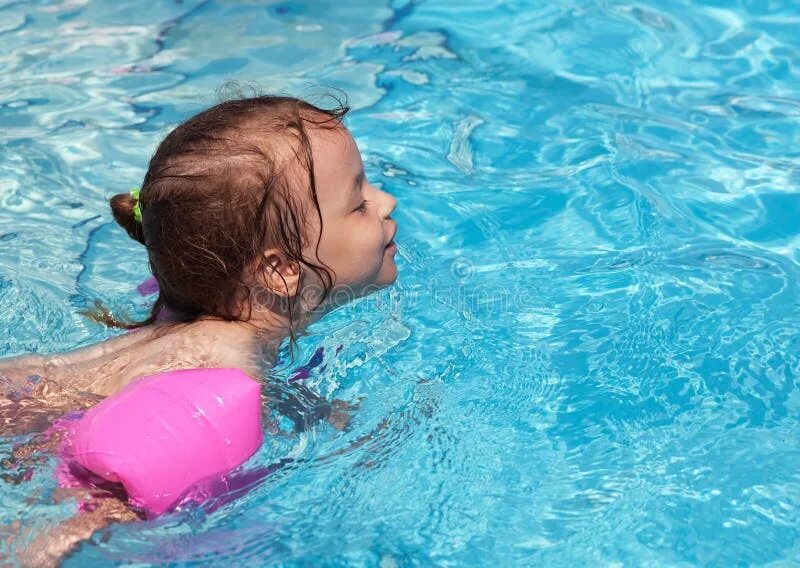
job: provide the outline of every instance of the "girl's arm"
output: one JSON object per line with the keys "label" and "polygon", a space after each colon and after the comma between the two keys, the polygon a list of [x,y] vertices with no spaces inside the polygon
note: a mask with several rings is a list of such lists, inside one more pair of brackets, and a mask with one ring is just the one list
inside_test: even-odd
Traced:
{"label": "girl's arm", "polygon": [[[97,531],[115,522],[127,522],[139,519],[139,515],[124,502],[114,496],[112,492],[96,489],[59,487],[55,492],[56,503],[72,497],[79,503],[79,510],[73,517],[44,529],[23,527],[18,521],[6,527],[0,527],[0,532],[6,542],[5,550],[12,550],[17,563],[23,566],[56,566],[83,541],[89,539]],[[26,470],[45,454],[54,453],[61,442],[62,431],[38,436],[31,441],[16,447],[9,459],[3,460],[1,469],[8,470],[2,477],[8,483],[17,484],[27,479]]]}
{"label": "girl's arm", "polygon": [[0,389],[7,383],[21,382],[27,377],[37,375],[50,382],[57,383],[63,388],[75,390],[85,390],[90,384],[93,371],[129,348],[152,336],[152,329],[146,328],[127,333],[101,342],[76,349],[72,351],[44,356],[35,354],[19,356],[0,360]]}
{"label": "girl's arm", "polygon": [[17,435],[34,432],[44,432],[52,423],[54,419],[68,412],[85,409],[100,401],[103,397],[74,389],[64,388],[59,382],[43,379],[38,373],[25,376],[26,370],[21,371],[24,378],[10,378],[0,375],[0,436]]}
{"label": "girl's arm", "polygon": [[38,355],[27,355],[0,360],[0,379],[6,379],[6,381],[19,381],[30,375],[44,375],[45,357]]}
{"label": "girl's arm", "polygon": [[[83,510],[72,517],[48,529],[36,533],[31,539],[16,550],[16,559],[24,567],[56,567],[84,541],[90,539],[95,532],[114,523],[138,520],[139,516],[123,502],[111,497],[91,497],[81,505]],[[61,496],[76,496],[80,499],[85,498],[86,490],[71,489]],[[29,535],[19,535],[19,539],[29,540]]]}

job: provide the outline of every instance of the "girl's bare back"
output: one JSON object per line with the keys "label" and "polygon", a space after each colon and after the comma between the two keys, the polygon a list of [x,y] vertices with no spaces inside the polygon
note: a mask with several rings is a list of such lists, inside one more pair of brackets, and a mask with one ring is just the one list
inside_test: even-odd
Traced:
{"label": "girl's bare back", "polygon": [[187,368],[236,367],[256,378],[262,375],[264,368],[270,361],[274,345],[269,342],[258,344],[248,332],[231,322],[204,320],[176,327],[163,334],[153,325],[71,352],[47,356],[32,355],[0,361],[0,377],[3,382],[0,400],[0,435],[11,435],[44,430],[55,417],[70,411],[84,409],[117,392],[136,378],[165,371]]}

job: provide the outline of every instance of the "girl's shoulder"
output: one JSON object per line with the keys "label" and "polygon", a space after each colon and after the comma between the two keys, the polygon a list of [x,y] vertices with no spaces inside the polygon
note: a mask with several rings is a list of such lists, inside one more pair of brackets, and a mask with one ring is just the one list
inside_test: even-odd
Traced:
{"label": "girl's shoulder", "polygon": [[[157,326],[136,331],[127,335],[140,335],[132,340],[112,341],[96,347],[94,352],[87,352],[85,357],[78,356],[72,361],[65,361],[72,369],[73,377],[76,371],[86,378],[91,377],[92,381],[86,390],[103,395],[113,394],[137,378],[171,370],[194,368],[235,367],[256,378],[262,370],[248,337],[240,333],[227,322],[198,322],[189,324],[174,326],[166,333]],[[86,359],[78,364],[74,362],[79,359]]]}

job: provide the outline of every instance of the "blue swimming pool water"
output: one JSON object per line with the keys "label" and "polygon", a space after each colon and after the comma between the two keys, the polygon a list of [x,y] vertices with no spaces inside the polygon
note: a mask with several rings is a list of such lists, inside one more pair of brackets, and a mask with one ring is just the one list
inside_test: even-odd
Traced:
{"label": "blue swimming pool water", "polygon": [[[138,184],[154,145],[173,124],[215,101],[215,89],[231,78],[266,90],[310,96],[340,87],[356,109],[347,120],[364,153],[369,176],[398,197],[400,278],[395,288],[332,314],[301,340],[299,359],[276,372],[287,385],[305,362],[302,381],[327,396],[361,403],[346,434],[320,424],[302,435],[269,437],[255,463],[289,463],[244,497],[209,514],[193,509],[151,522],[116,527],[71,557],[66,566],[143,565],[427,566],[431,565],[670,566],[799,565],[800,359],[800,220],[800,10],[791,0],[678,2],[561,1],[203,2],[65,0],[0,3],[0,355],[65,350],[114,335],[77,314],[98,297],[117,309],[143,315],[148,303],[134,289],[148,274],[143,250],[114,225],[105,198]],[[18,519],[31,526],[68,516],[71,504],[53,504],[49,462],[27,483],[0,489],[2,525]],[[1,441],[3,456],[17,439]]]}

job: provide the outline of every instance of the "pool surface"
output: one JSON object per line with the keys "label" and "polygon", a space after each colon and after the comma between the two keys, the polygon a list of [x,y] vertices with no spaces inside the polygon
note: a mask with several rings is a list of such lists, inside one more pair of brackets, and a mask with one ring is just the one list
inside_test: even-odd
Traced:
{"label": "pool surface", "polygon": [[[117,334],[78,315],[97,298],[132,315],[145,315],[151,298],[135,290],[149,275],[144,250],[113,222],[106,198],[140,184],[149,156],[168,128],[217,100],[216,90],[227,80],[324,101],[324,94],[344,90],[354,109],[347,121],[364,154],[368,176],[397,197],[399,280],[393,288],[331,314],[302,339],[296,361],[282,363],[274,378],[288,394],[299,384],[359,406],[346,433],[323,423],[299,434],[271,435],[249,466],[283,465],[246,495],[213,511],[189,508],[154,521],[114,527],[74,554],[64,566],[150,565],[415,566],[800,566],[800,251],[800,8],[791,0],[690,2],[544,1],[151,1],[0,1],[0,356],[69,350]],[[19,519],[28,527],[68,517],[74,504],[53,502],[53,460],[37,465],[30,481],[13,486],[0,480],[0,526]],[[5,458],[21,438],[0,440],[0,459]]]}

